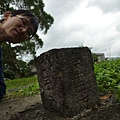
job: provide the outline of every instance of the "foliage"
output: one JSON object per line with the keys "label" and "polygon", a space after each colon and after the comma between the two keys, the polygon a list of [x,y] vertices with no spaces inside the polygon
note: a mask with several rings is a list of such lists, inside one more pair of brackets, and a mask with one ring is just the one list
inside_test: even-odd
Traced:
{"label": "foliage", "polygon": [[[5,44],[7,43],[3,44],[3,52],[4,50],[3,54],[4,58],[3,56],[4,70],[4,77],[10,79],[18,78],[22,77],[26,77],[30,75],[30,69],[26,62],[25,62],[21,60],[16,58],[16,54],[14,50],[11,50],[15,48],[12,48],[8,45],[10,44]],[[11,57],[10,58],[10,59],[7,58]],[[8,55],[10,56],[7,56]]]}
{"label": "foliage", "polygon": [[94,68],[96,76],[97,83],[100,91],[102,91],[106,92],[111,91],[116,92],[118,97],[120,97],[120,59],[116,59],[118,60],[111,60],[107,61],[97,62],[93,65],[95,66]]}
{"label": "foliage", "polygon": [[98,62],[98,58],[95,53],[92,53],[93,60],[94,62]]}
{"label": "foliage", "polygon": [[[31,11],[38,17],[39,21],[39,28],[45,35],[53,23],[54,20],[52,16],[44,11],[44,9],[45,3],[44,5],[43,0],[33,0],[35,1],[29,0],[11,0],[7,1],[5,0],[1,0],[0,3],[0,13],[3,14],[7,11],[14,9],[26,9]],[[17,48],[15,46],[16,51],[20,53],[20,52],[24,53],[27,48],[26,54],[27,52],[28,54],[28,52],[33,54],[34,57],[36,52],[36,48],[37,49],[43,45],[43,41],[40,39],[38,35],[34,35],[36,36],[32,38],[32,40],[24,42],[19,44]],[[16,49],[19,48],[21,49]]]}
{"label": "foliage", "polygon": [[[120,59],[116,59],[118,60],[113,60],[98,62],[94,63],[94,69],[96,76],[96,78],[99,90],[101,91],[99,92],[115,92],[117,96],[117,97],[120,101]],[[26,96],[32,96],[38,94],[39,94],[39,86],[38,81],[36,75],[35,77],[18,79],[11,80],[5,81],[7,86],[7,96],[5,97],[12,98],[16,98]]]}
{"label": "foliage", "polygon": [[[7,71],[7,74],[10,73],[8,76],[14,78],[17,76],[24,77],[23,73],[19,73],[21,68],[23,69],[23,67],[28,68],[26,67],[24,65],[26,64],[23,62],[22,61],[23,56],[26,55],[32,55],[33,58],[37,57],[36,56],[36,50],[42,47],[43,46],[43,42],[41,38],[40,39],[38,34],[36,34],[31,40],[17,44],[16,46],[8,43],[2,44],[4,51],[4,57],[5,73],[5,75]],[[43,0],[8,0],[10,1],[4,0],[0,0],[0,13],[3,14],[7,11],[10,11],[14,9],[24,9],[32,11],[38,17],[39,21],[39,30],[43,32],[42,33],[46,34],[49,29],[53,23],[54,21],[53,17],[49,14],[44,11],[45,3],[44,5]],[[18,58],[18,56],[21,60],[17,60]],[[14,73],[15,70],[18,73]],[[9,53],[10,51],[10,55]]]}
{"label": "foliage", "polygon": [[33,96],[40,93],[38,81],[36,76],[28,78],[17,79],[5,81],[7,87],[7,91],[6,98],[11,98],[11,99],[23,97],[28,96]]}
{"label": "foliage", "polygon": [[39,84],[37,83],[33,83],[35,84],[29,84],[28,86],[24,87],[20,87],[16,90],[11,93],[9,93],[11,92],[7,93],[7,97],[10,98],[14,99],[17,98],[28,96],[33,96],[40,93],[39,86]]}
{"label": "foliage", "polygon": [[116,94],[119,101],[120,101],[120,85],[118,85],[117,88]]}

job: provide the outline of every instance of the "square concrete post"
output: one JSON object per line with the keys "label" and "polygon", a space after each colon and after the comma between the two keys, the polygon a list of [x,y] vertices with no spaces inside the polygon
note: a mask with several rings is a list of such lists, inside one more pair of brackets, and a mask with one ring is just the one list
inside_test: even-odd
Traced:
{"label": "square concrete post", "polygon": [[85,109],[93,107],[97,102],[98,100],[98,90],[95,77],[93,61],[91,52],[88,47],[84,47],[80,48],[70,48],[54,49],[44,53],[35,59],[37,71],[38,79],[40,85],[40,89],[43,105],[45,109],[51,111],[59,113],[65,116],[70,116],[77,115],[81,111]]}

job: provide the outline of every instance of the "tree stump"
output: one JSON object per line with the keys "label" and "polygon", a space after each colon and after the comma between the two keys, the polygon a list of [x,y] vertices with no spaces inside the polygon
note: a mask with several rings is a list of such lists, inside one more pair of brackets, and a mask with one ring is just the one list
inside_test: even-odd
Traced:
{"label": "tree stump", "polygon": [[64,116],[72,116],[76,115],[85,109],[91,108],[91,107],[95,106],[98,101],[98,88],[96,82],[94,71],[94,68],[92,56],[90,49],[86,47],[80,47],[78,48],[69,48],[53,49],[38,56],[35,60],[37,70],[38,80],[40,85],[40,89],[43,105],[45,109],[50,111],[59,113],[63,115]]}

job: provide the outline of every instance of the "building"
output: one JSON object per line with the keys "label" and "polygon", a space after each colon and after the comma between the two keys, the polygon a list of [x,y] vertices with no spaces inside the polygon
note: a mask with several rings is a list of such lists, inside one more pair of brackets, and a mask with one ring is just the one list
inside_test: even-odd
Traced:
{"label": "building", "polygon": [[105,59],[105,57],[104,53],[94,53],[98,58],[98,62],[106,60]]}

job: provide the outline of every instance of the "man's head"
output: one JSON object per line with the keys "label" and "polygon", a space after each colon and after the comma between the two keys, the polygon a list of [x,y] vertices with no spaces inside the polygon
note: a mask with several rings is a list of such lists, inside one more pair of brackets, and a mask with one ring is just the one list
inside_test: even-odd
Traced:
{"label": "man's head", "polygon": [[38,27],[38,19],[34,14],[27,10],[13,10],[15,11],[7,12],[4,14],[4,17],[0,26],[1,29],[3,29],[6,36],[6,39],[8,42],[17,43],[25,41],[31,38],[36,34]]}

